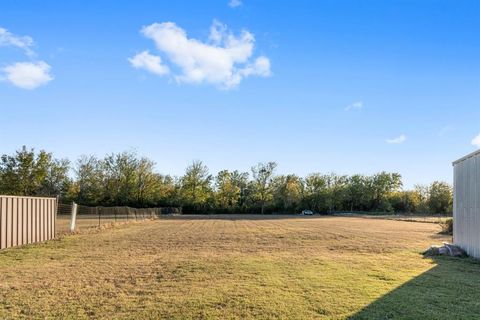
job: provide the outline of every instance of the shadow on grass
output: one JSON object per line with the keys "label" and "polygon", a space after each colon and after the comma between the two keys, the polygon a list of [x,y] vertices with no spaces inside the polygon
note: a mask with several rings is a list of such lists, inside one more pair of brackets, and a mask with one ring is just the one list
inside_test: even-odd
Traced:
{"label": "shadow on grass", "polygon": [[480,263],[470,258],[456,258],[440,257],[433,260],[434,267],[383,296],[348,319],[480,319]]}

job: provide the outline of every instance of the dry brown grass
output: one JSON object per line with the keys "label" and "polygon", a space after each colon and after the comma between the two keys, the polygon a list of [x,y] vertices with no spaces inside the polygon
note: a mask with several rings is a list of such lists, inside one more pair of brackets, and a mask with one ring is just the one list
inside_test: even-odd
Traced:
{"label": "dry brown grass", "polygon": [[415,215],[395,214],[390,215],[362,215],[362,217],[366,218],[379,219],[383,219],[401,221],[417,222],[432,223],[439,223],[439,224],[443,223],[453,217],[450,215]]}
{"label": "dry brown grass", "polygon": [[436,224],[344,217],[268,217],[231,215],[227,216],[180,217],[122,225],[92,234],[79,234],[40,244],[0,251],[0,318],[128,318],[133,319],[152,318],[185,319],[234,318],[238,319],[259,318],[280,318],[301,319],[363,317],[362,309],[406,282],[435,267],[439,262],[423,258],[419,253],[431,244],[449,240],[448,236],[438,235],[440,227]]}
{"label": "dry brown grass", "polygon": [[[109,227],[113,224],[120,224],[133,222],[138,221],[130,218],[128,221],[125,217],[116,219],[110,215],[108,218],[102,217],[99,220],[97,217],[85,216],[77,216],[76,225],[76,233],[86,233],[91,232],[96,230],[94,229]],[[64,215],[62,216],[58,216],[56,222],[56,234],[60,236],[70,233],[70,216]],[[142,219],[137,220],[139,221],[146,220],[151,220],[147,218]]]}

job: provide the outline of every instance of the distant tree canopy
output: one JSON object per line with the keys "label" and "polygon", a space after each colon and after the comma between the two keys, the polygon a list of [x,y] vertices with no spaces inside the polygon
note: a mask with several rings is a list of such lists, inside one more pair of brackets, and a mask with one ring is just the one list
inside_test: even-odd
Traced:
{"label": "distant tree canopy", "polygon": [[25,196],[29,195],[38,196],[50,196],[65,195],[71,186],[71,180],[68,175],[70,165],[69,161],[64,159],[60,160],[54,159],[51,153],[48,153],[43,150],[36,154],[33,149],[28,149],[24,146],[21,150],[16,151],[14,155],[2,155],[0,162],[0,194],[17,195]]}
{"label": "distant tree canopy", "polygon": [[62,201],[75,201],[80,204],[109,206],[118,205],[127,205],[137,207],[162,206],[183,206],[184,212],[199,213],[292,213],[307,209],[322,213],[345,211],[421,213],[450,213],[452,209],[452,187],[447,183],[435,181],[429,186],[417,186],[412,190],[402,190],[402,179],[400,174],[396,173],[381,172],[373,175],[347,175],[312,173],[303,178],[294,174],[276,175],[276,162],[259,163],[251,168],[251,175],[247,172],[223,170],[214,175],[210,174],[209,169],[200,161],[195,161],[187,167],[184,176],[174,177],[156,172],[154,162],[133,152],[125,152],[106,155],[103,159],[92,156],[81,156],[72,166],[68,160],[54,158],[53,154],[24,147],[11,155],[2,155],[0,161],[0,194],[14,195],[59,196]]}

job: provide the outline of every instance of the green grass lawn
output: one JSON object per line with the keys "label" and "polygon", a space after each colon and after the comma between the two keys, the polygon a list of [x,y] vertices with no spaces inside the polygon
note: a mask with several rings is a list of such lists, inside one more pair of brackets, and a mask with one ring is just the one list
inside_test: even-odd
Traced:
{"label": "green grass lawn", "polygon": [[470,259],[426,259],[419,253],[431,245],[451,240],[437,232],[441,229],[437,224],[348,217],[264,217],[235,215],[227,216],[181,217],[123,225],[93,233],[72,235],[50,242],[0,251],[0,318],[48,318],[209,319],[213,318],[226,319],[278,318],[283,319],[476,319],[480,313],[480,264]]}

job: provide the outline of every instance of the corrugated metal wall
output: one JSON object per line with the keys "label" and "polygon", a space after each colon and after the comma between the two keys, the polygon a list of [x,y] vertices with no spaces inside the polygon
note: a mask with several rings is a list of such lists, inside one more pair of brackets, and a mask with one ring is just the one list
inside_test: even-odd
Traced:
{"label": "corrugated metal wall", "polygon": [[6,196],[0,196],[0,249],[53,239],[55,236],[56,213],[57,207],[57,200],[53,198],[26,197]]}
{"label": "corrugated metal wall", "polygon": [[470,255],[480,259],[480,153],[478,151],[455,162],[454,163],[454,227],[453,231],[454,243],[464,249]]}

